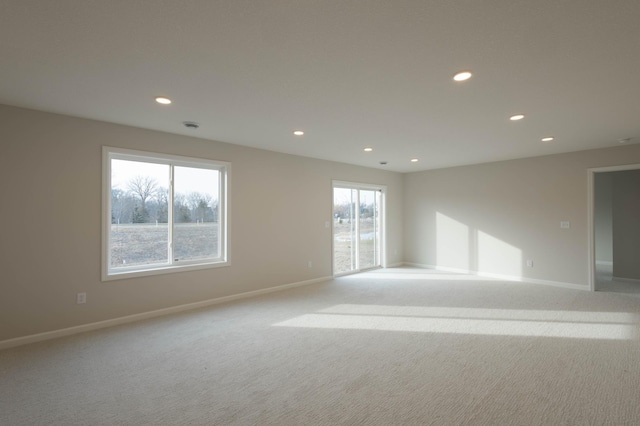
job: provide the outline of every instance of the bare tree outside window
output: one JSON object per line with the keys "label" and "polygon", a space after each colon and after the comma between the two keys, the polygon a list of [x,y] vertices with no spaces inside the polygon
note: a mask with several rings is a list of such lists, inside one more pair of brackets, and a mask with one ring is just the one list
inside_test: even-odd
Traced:
{"label": "bare tree outside window", "polygon": [[139,210],[135,213],[134,220],[135,223],[144,223],[149,221],[149,213],[147,209],[147,201],[151,197],[155,195],[158,188],[158,182],[155,178],[148,176],[137,175],[128,182],[127,186],[130,192],[139,198],[141,203]]}

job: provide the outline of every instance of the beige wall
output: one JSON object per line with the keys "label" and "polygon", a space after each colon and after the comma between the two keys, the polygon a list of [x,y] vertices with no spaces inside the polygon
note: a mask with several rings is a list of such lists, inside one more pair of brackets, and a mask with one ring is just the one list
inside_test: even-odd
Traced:
{"label": "beige wall", "polygon": [[[332,179],[387,185],[387,259],[390,264],[402,262],[402,226],[403,182],[401,174],[331,162],[293,156],[189,137],[10,107],[0,106],[0,176],[2,200],[0,207],[0,221],[3,225],[0,241],[0,341],[7,339],[129,315],[331,275],[331,231],[323,225],[332,218]],[[230,247],[232,265],[228,267],[106,282],[100,282],[101,240],[101,151],[102,145],[227,161],[232,162]],[[87,292],[88,304],[76,305],[75,300],[77,292]],[[306,267],[309,260],[313,261],[313,268]]]}
{"label": "beige wall", "polygon": [[[536,280],[578,285],[588,289],[588,245],[587,168],[640,163],[640,144],[611,148],[406,174],[404,178],[405,203],[404,208],[404,223],[405,261],[414,263]],[[571,229],[560,229],[560,221],[570,221]],[[528,259],[533,260],[533,269],[525,266]]]}

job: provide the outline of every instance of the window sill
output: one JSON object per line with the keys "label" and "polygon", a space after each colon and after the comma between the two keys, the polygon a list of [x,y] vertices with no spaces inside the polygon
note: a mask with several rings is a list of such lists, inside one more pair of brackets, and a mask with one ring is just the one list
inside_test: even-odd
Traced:
{"label": "window sill", "polygon": [[206,263],[187,265],[181,265],[163,266],[155,268],[143,270],[115,272],[103,271],[101,281],[110,281],[135,278],[148,276],[161,275],[173,273],[215,268],[226,267],[231,265],[230,261],[220,261],[218,262]]}

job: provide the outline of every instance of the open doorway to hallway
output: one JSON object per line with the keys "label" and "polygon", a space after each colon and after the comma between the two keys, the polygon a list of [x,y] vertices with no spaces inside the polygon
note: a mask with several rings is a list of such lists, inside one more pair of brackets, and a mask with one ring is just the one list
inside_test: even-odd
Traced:
{"label": "open doorway to hallway", "polygon": [[591,200],[590,205],[590,248],[591,290],[640,295],[640,164],[605,168],[590,169],[589,182]]}

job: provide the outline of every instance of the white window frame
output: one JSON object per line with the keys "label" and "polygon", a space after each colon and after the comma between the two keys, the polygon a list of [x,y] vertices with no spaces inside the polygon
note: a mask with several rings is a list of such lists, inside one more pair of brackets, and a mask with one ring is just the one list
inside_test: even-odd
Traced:
{"label": "white window frame", "polygon": [[[231,178],[231,163],[222,161],[165,154],[103,146],[102,153],[102,281],[106,281],[129,278],[195,270],[230,266],[229,233],[230,225],[229,216],[230,210],[229,193]],[[111,260],[110,240],[111,230],[111,159],[117,159],[146,162],[176,166],[213,169],[220,172],[219,205],[219,257],[214,260],[208,259],[203,260],[177,261],[173,260],[171,242],[174,224],[172,214],[169,214],[169,249],[168,264],[154,265],[139,265],[115,270],[110,268]],[[173,177],[171,177],[169,192],[169,199],[170,213],[173,209]]]}

